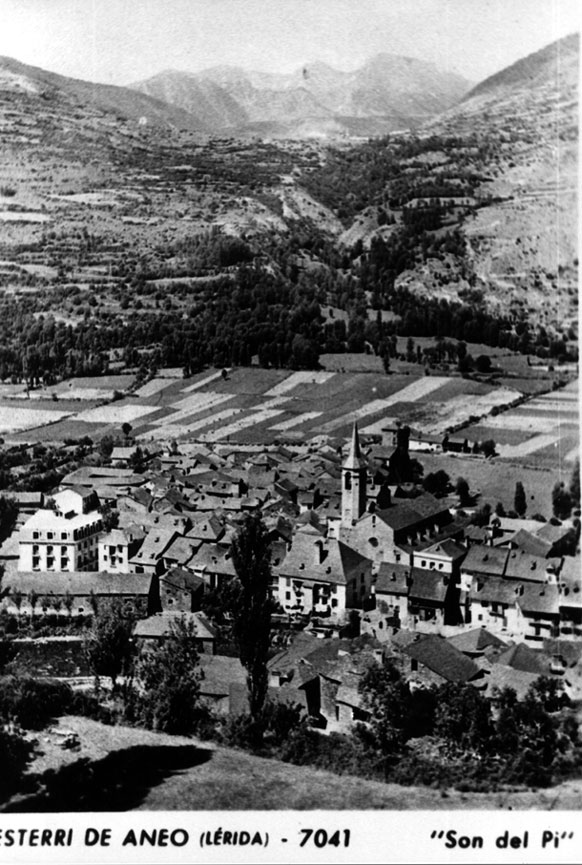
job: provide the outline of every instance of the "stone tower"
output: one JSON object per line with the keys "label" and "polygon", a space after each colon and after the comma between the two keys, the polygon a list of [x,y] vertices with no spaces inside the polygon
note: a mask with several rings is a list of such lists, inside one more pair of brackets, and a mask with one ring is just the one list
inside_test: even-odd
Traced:
{"label": "stone tower", "polygon": [[342,467],[342,525],[347,526],[353,525],[366,510],[366,492],[367,470],[366,462],[361,453],[357,424],[354,423],[349,451]]}

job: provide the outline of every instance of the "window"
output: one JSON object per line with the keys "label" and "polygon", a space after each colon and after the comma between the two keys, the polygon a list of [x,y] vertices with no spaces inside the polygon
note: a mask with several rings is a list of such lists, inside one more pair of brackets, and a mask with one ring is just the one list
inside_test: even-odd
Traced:
{"label": "window", "polygon": [[373,547],[375,548],[378,547],[378,540],[376,537],[373,537],[369,538],[369,544]]}
{"label": "window", "polygon": [[47,538],[51,540],[54,538],[54,532],[48,531],[47,534]]}
{"label": "window", "polygon": [[67,546],[63,545],[62,547],[61,545],[61,551],[62,555],[66,555],[68,551],[68,550]]}
{"label": "window", "polygon": [[52,545],[48,545],[47,548],[47,555],[52,555],[54,549]]}
{"label": "window", "polygon": [[61,540],[67,540],[68,536],[68,533],[66,532],[61,532]]}
{"label": "window", "polygon": [[421,560],[421,567],[426,567],[426,560]]}
{"label": "window", "polygon": [[32,535],[33,539],[39,539],[40,535],[41,534],[37,531],[33,531]]}
{"label": "window", "polygon": [[333,598],[331,601],[331,606],[332,608],[336,608],[338,606],[338,602],[336,598]]}
{"label": "window", "polygon": [[285,596],[286,600],[290,600],[291,596],[291,594],[289,591],[285,593]]}
{"label": "window", "polygon": [[345,475],[344,482],[344,486],[345,490],[349,490],[348,491],[352,489],[352,482],[351,475],[348,471]]}
{"label": "window", "polygon": [[443,563],[439,563],[438,565],[438,569],[441,570],[443,569]]}

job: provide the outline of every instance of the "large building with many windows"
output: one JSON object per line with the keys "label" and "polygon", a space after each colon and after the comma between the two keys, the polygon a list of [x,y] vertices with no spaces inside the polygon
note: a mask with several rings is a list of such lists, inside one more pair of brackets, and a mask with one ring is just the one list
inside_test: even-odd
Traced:
{"label": "large building with many windows", "polygon": [[27,520],[20,531],[19,540],[19,559],[18,570],[25,572],[43,571],[56,572],[93,571],[98,568],[98,538],[103,527],[101,514],[98,509],[99,502],[95,492],[79,491],[69,489],[55,495],[53,499],[54,507],[40,509]]}

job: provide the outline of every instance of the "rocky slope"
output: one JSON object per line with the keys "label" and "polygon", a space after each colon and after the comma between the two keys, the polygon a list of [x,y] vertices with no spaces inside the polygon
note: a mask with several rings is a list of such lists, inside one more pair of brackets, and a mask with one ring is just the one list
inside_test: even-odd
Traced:
{"label": "rocky slope", "polygon": [[[195,74],[170,71],[133,85],[134,90],[164,99],[174,105],[202,116],[217,131],[234,127],[239,131],[257,131],[257,124],[262,124],[263,133],[289,137],[347,134],[360,135],[381,134],[398,129],[416,127],[422,121],[454,104],[467,90],[469,83],[458,76],[441,72],[431,64],[411,58],[388,54],[380,54],[355,71],[345,72],[319,62],[307,65],[289,74],[267,74],[230,66],[218,66]],[[229,112],[222,117],[214,112],[204,96],[209,85],[215,85],[212,94],[218,105],[228,104]]]}
{"label": "rocky slope", "polygon": [[82,121],[85,116],[91,114],[95,123],[111,121],[112,116],[121,122],[126,121],[143,128],[149,126],[169,130],[204,131],[207,127],[203,120],[194,113],[127,88],[93,83],[56,74],[40,68],[27,65],[8,57],[0,57],[0,95],[4,101],[10,100],[24,110],[37,108],[41,111],[68,117],[73,121]]}
{"label": "rocky slope", "polygon": [[486,169],[489,178],[480,184],[476,194],[484,204],[465,220],[464,229],[468,242],[467,253],[492,305],[498,302],[504,307],[526,308],[532,316],[540,315],[569,323],[575,321],[577,288],[579,35],[573,34],[516,63],[479,84],[458,105],[427,125],[426,132],[457,136],[475,136],[491,145]]}

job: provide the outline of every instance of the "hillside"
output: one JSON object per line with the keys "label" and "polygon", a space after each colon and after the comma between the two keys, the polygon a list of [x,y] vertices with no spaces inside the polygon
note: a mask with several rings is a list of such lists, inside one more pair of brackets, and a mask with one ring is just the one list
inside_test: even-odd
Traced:
{"label": "hillside", "polygon": [[[527,790],[484,794],[448,790],[439,795],[430,787],[407,787],[370,781],[346,775],[342,776],[304,766],[296,766],[188,738],[121,726],[111,727],[85,718],[69,716],[61,719],[54,728],[77,732],[81,743],[80,752],[63,751],[60,745],[62,737],[55,733],[43,734],[42,751],[30,768],[31,773],[42,775],[46,770],[69,766],[69,773],[52,781],[53,798],[34,794],[14,798],[0,810],[7,812],[165,810],[346,810],[385,809],[389,810],[530,809],[577,810],[581,805],[582,781],[573,781],[542,791]],[[91,774],[81,767],[78,778],[72,772],[75,761],[90,760]],[[86,787],[81,781],[91,779]]]}
{"label": "hillside", "polygon": [[[414,132],[331,144],[314,139],[325,129],[341,135],[344,117],[333,113],[300,119],[305,106],[315,111],[326,97],[334,109],[357,110],[345,102],[347,74],[318,63],[286,79],[221,66],[195,85],[206,101],[201,124],[231,123],[219,138],[179,129],[180,118],[193,115],[136,91],[97,87],[3,60],[0,88],[0,270],[5,288],[0,300],[0,377],[22,379],[24,349],[31,358],[27,369],[37,377],[107,374],[115,350],[136,361],[137,351],[152,345],[159,364],[193,371],[206,364],[246,366],[256,357],[263,366],[316,369],[321,353],[372,351],[386,360],[392,336],[450,338],[518,351],[557,363],[577,359],[577,268],[576,227],[577,151],[577,38],[542,52],[533,77],[507,74]],[[399,80],[395,58],[383,55],[367,65],[358,102],[363,112],[387,110],[380,91],[372,95],[372,82],[391,75],[405,112],[429,110],[428,102]],[[234,134],[241,117],[256,135],[284,134],[290,123],[310,140],[262,140]],[[379,133],[386,115],[347,118],[364,135],[373,123]],[[179,76],[158,80],[159,92],[192,93]],[[288,121],[250,120],[265,111],[271,95]],[[142,111],[161,112],[159,122],[150,122]],[[325,309],[339,309],[344,317],[331,320]],[[250,107],[243,109],[227,87]]]}
{"label": "hillside", "polygon": [[218,66],[195,74],[170,71],[132,85],[137,91],[164,99],[176,106],[199,115],[208,106],[207,87],[214,84],[212,96],[218,107],[228,102],[229,113],[212,117],[216,132],[235,126],[240,133],[256,131],[256,123],[278,137],[290,137],[383,134],[397,129],[414,128],[425,119],[451,106],[466,92],[469,83],[458,76],[441,72],[433,65],[411,58],[388,54],[380,54],[353,72],[343,72],[321,62],[310,63],[290,74],[269,74],[244,70],[240,67]]}
{"label": "hillside", "polygon": [[[0,94],[5,97],[9,94],[22,100],[27,100],[36,107],[44,106],[46,111],[51,108],[73,111],[74,119],[81,119],[83,114],[115,114],[120,118],[143,126],[151,125],[168,129],[202,131],[206,128],[203,123],[195,114],[127,88],[96,83],[62,76],[37,67],[30,66],[8,57],[0,57]],[[98,123],[100,117],[93,117]]]}
{"label": "hillside", "polygon": [[479,281],[488,286],[491,302],[526,308],[531,316],[551,310],[556,319],[576,319],[572,306],[577,294],[578,123],[579,35],[575,34],[551,45],[487,79],[471,91],[460,104],[426,126],[427,132],[445,135],[474,136],[489,143],[488,177],[476,191],[486,204],[467,219],[464,228],[468,240],[467,251]]}

